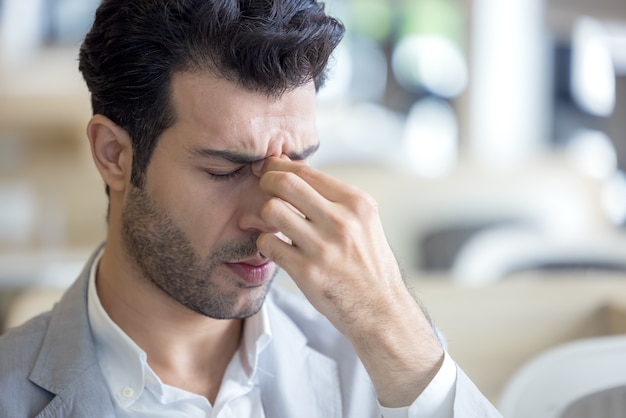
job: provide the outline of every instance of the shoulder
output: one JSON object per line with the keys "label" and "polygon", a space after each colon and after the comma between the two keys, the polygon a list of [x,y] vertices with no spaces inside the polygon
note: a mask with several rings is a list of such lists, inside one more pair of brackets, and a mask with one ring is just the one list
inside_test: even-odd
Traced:
{"label": "shoulder", "polygon": [[38,406],[45,405],[53,396],[32,383],[29,378],[41,349],[48,327],[50,319],[50,312],[38,316],[17,327],[8,330],[0,336],[0,410],[9,411],[16,416],[32,408],[34,413]]}
{"label": "shoulder", "polygon": [[10,363],[14,365],[19,365],[23,363],[32,363],[36,357],[40,349],[50,321],[50,312],[46,312],[35,317],[23,324],[14,328],[10,328],[0,336],[0,368],[5,370],[6,364]]}

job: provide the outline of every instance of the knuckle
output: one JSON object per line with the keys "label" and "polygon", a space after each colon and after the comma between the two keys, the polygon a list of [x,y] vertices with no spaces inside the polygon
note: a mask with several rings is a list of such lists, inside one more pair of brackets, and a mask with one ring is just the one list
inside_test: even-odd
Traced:
{"label": "knuckle", "polygon": [[356,189],[352,191],[349,197],[349,202],[350,206],[355,213],[359,216],[368,218],[377,214],[378,210],[378,205],[375,199],[371,195]]}
{"label": "knuckle", "polygon": [[282,211],[282,206],[281,201],[277,198],[269,198],[266,202],[261,209],[260,214],[263,220],[267,221],[275,219],[279,216]]}
{"label": "knuckle", "polygon": [[292,172],[273,172],[273,181],[275,185],[278,189],[283,190],[288,192],[296,189],[301,180],[298,175]]}
{"label": "knuckle", "polygon": [[298,164],[298,165],[294,167],[293,172],[295,175],[303,179],[307,180],[313,173],[314,169],[308,165],[304,164]]}
{"label": "knuckle", "polygon": [[345,254],[351,252],[358,242],[358,237],[363,235],[363,227],[358,219],[346,217],[347,218],[336,218],[331,225],[332,231],[326,240],[319,242],[317,258],[328,266],[335,266],[342,262],[338,258],[339,254]]}
{"label": "knuckle", "polygon": [[357,222],[354,221],[354,219],[346,218],[334,215],[331,217],[331,221],[334,225],[335,232],[339,239],[344,242],[353,235],[354,231],[357,226]]}
{"label": "knuckle", "polygon": [[298,177],[295,173],[291,172],[283,172],[281,178],[281,183],[284,188],[288,190],[291,190],[296,188],[301,181],[300,177]]}

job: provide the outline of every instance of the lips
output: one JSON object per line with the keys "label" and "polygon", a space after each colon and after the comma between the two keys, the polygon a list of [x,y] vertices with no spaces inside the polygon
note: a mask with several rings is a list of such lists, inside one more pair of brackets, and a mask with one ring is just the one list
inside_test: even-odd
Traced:
{"label": "lips", "polygon": [[268,259],[262,256],[256,256],[250,258],[233,263],[231,264],[244,264],[257,267],[261,266],[268,263],[269,261]]}
{"label": "lips", "polygon": [[249,286],[259,286],[270,280],[275,268],[274,263],[265,258],[257,258],[249,259],[233,263],[224,263],[229,268]]}

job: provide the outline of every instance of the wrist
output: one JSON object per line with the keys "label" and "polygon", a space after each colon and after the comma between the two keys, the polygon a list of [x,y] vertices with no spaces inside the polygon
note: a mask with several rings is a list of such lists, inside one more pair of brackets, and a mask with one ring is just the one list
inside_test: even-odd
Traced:
{"label": "wrist", "polygon": [[402,309],[403,315],[388,317],[384,315],[377,318],[374,323],[362,337],[353,341],[356,350],[371,378],[376,389],[380,404],[389,408],[408,406],[419,396],[437,374],[444,360],[444,351],[429,321],[414,300],[411,309]]}

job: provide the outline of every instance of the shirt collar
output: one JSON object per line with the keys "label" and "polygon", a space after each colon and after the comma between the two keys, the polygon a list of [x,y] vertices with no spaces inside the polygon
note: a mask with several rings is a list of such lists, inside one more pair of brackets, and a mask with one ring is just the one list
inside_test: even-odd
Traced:
{"label": "shirt collar", "polygon": [[[96,272],[102,254],[102,250],[95,258],[91,268],[88,286],[88,316],[95,340],[98,354],[98,361],[115,402],[125,408],[133,404],[141,395],[146,385],[154,392],[163,394],[163,384],[147,364],[147,355],[108,315],[101,304],[96,287]],[[272,334],[265,302],[259,312],[245,320],[240,347],[228,366],[224,380],[230,387],[233,383],[248,387],[259,383],[257,373],[260,355],[270,343]]]}
{"label": "shirt collar", "polygon": [[144,388],[144,365],[147,357],[145,352],[111,319],[104,309],[97,294],[96,283],[96,272],[102,253],[101,251],[95,259],[90,272],[88,287],[88,315],[96,344],[99,364],[114,400],[123,407],[127,407],[139,398]]}

